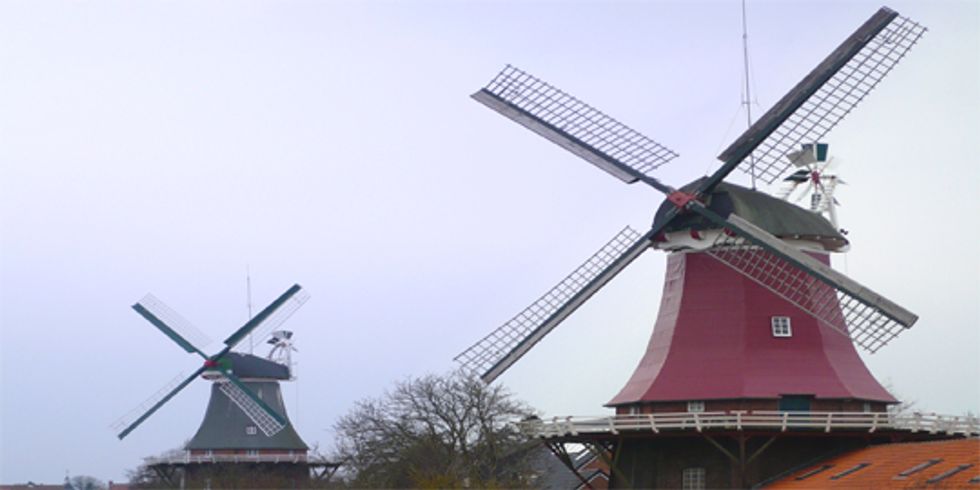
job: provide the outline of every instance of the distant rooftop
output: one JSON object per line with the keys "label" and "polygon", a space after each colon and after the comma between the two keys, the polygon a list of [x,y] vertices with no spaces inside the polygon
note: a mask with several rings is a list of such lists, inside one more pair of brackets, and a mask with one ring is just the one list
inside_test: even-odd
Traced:
{"label": "distant rooftop", "polygon": [[764,487],[768,489],[894,488],[980,488],[980,437],[939,441],[885,444],[863,448],[821,461],[782,478]]}

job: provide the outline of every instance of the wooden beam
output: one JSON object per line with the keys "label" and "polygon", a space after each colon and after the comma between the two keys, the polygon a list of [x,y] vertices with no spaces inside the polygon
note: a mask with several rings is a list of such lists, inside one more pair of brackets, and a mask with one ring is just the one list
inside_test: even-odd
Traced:
{"label": "wooden beam", "polygon": [[759,448],[747,459],[746,463],[750,463],[757,457],[762,454],[762,452],[766,449],[776,440],[778,436],[772,436]]}
{"label": "wooden beam", "polygon": [[607,452],[610,452],[610,448],[605,446],[601,446],[597,443],[582,443],[586,448],[600,459],[609,467],[611,473],[615,475],[617,479],[621,480],[625,484],[625,488],[634,488],[631,481],[608,456]]}
{"label": "wooden beam", "polygon": [[575,467],[563,444],[559,442],[546,442],[545,445],[570,471],[574,473],[577,478],[590,490],[596,490],[591,484]]}
{"label": "wooden beam", "polygon": [[702,437],[718,449],[730,459],[733,463],[737,464],[739,463],[739,459],[719,443],[709,436],[701,432]]}

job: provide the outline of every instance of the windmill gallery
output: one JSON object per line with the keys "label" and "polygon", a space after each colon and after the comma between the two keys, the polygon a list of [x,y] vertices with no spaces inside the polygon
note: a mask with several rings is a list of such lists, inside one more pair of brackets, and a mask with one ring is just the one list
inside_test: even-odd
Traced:
{"label": "windmill gallery", "polygon": [[[832,188],[823,177],[827,147],[823,142],[830,130],[857,106],[919,41],[926,28],[888,8],[881,8],[718,156],[721,164],[712,174],[675,188],[654,176],[658,168],[679,156],[675,152],[539,78],[509,64],[472,98],[628,184],[643,182],[666,196],[647,231],[626,227],[553,289],[455,358],[463,368],[491,384],[646,250],[665,251],[667,264],[660,307],[647,348],[632,375],[606,406],[615,412],[607,417],[549,416],[515,423],[576,475],[578,488],[740,488],[795,479],[802,482],[832,467],[822,463],[826,458],[871,446],[976,437],[980,432],[976,419],[891,413],[888,408],[900,402],[868,371],[856,348],[874,353],[917,322],[918,316],[830,266],[830,254],[846,252],[850,243],[833,218]],[[308,458],[307,447],[287,417],[278,382],[291,380],[290,362],[283,356],[262,357],[233,351],[249,335],[269,342],[279,353],[291,351],[291,333],[277,329],[308,297],[296,284],[227,338],[222,349],[210,356],[188,338],[184,319],[150,295],[132,308],[189,354],[200,356],[204,363],[189,376],[176,379],[118,425],[121,440],[199,376],[212,383],[211,398],[201,426],[180,455],[150,462],[168,484],[209,480],[243,464],[254,474],[273,475],[291,486],[306,486],[328,477],[340,464]],[[724,181],[736,168],[769,185],[780,180],[811,183],[813,208],[806,210],[784,199]],[[569,447],[582,447],[600,463],[602,482],[583,473],[570,456]],[[976,470],[976,466],[946,468],[936,462],[929,475],[949,483]],[[855,469],[835,468],[836,482],[859,476],[870,463]]]}

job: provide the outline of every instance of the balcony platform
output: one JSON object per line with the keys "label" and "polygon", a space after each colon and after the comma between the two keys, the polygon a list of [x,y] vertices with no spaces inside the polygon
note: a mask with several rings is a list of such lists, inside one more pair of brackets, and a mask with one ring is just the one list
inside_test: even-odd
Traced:
{"label": "balcony platform", "polygon": [[681,487],[680,475],[688,467],[708,468],[714,475],[731,475],[715,481],[716,486],[748,487],[814,461],[855,449],[887,443],[909,442],[976,437],[980,434],[980,420],[976,417],[950,416],[928,413],[892,414],[885,412],[726,411],[722,412],[700,412],[623,414],[608,416],[574,416],[520,421],[520,429],[529,436],[535,437],[577,476],[585,488],[592,488],[585,476],[578,473],[570,458],[569,445],[581,445],[601,461],[610,472],[610,487]]}
{"label": "balcony platform", "polygon": [[522,430],[531,436],[548,439],[583,436],[588,437],[602,436],[673,434],[679,432],[732,431],[770,432],[869,433],[894,432],[948,437],[953,436],[980,436],[980,418],[974,417],[941,415],[932,413],[892,414],[881,412],[862,413],[858,412],[801,412],[779,411],[726,411],[726,412],[627,414],[594,417],[582,416],[554,417],[550,419],[538,419],[520,422]]}

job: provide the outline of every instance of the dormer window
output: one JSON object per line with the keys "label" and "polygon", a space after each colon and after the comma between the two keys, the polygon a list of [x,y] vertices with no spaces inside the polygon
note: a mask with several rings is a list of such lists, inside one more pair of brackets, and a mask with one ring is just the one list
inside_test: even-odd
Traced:
{"label": "dormer window", "polygon": [[246,426],[245,431],[246,435],[256,435],[257,433],[257,428],[254,426]]}
{"label": "dormer window", "polygon": [[790,317],[784,316],[773,316],[771,319],[771,328],[773,337],[792,337],[792,331]]}

